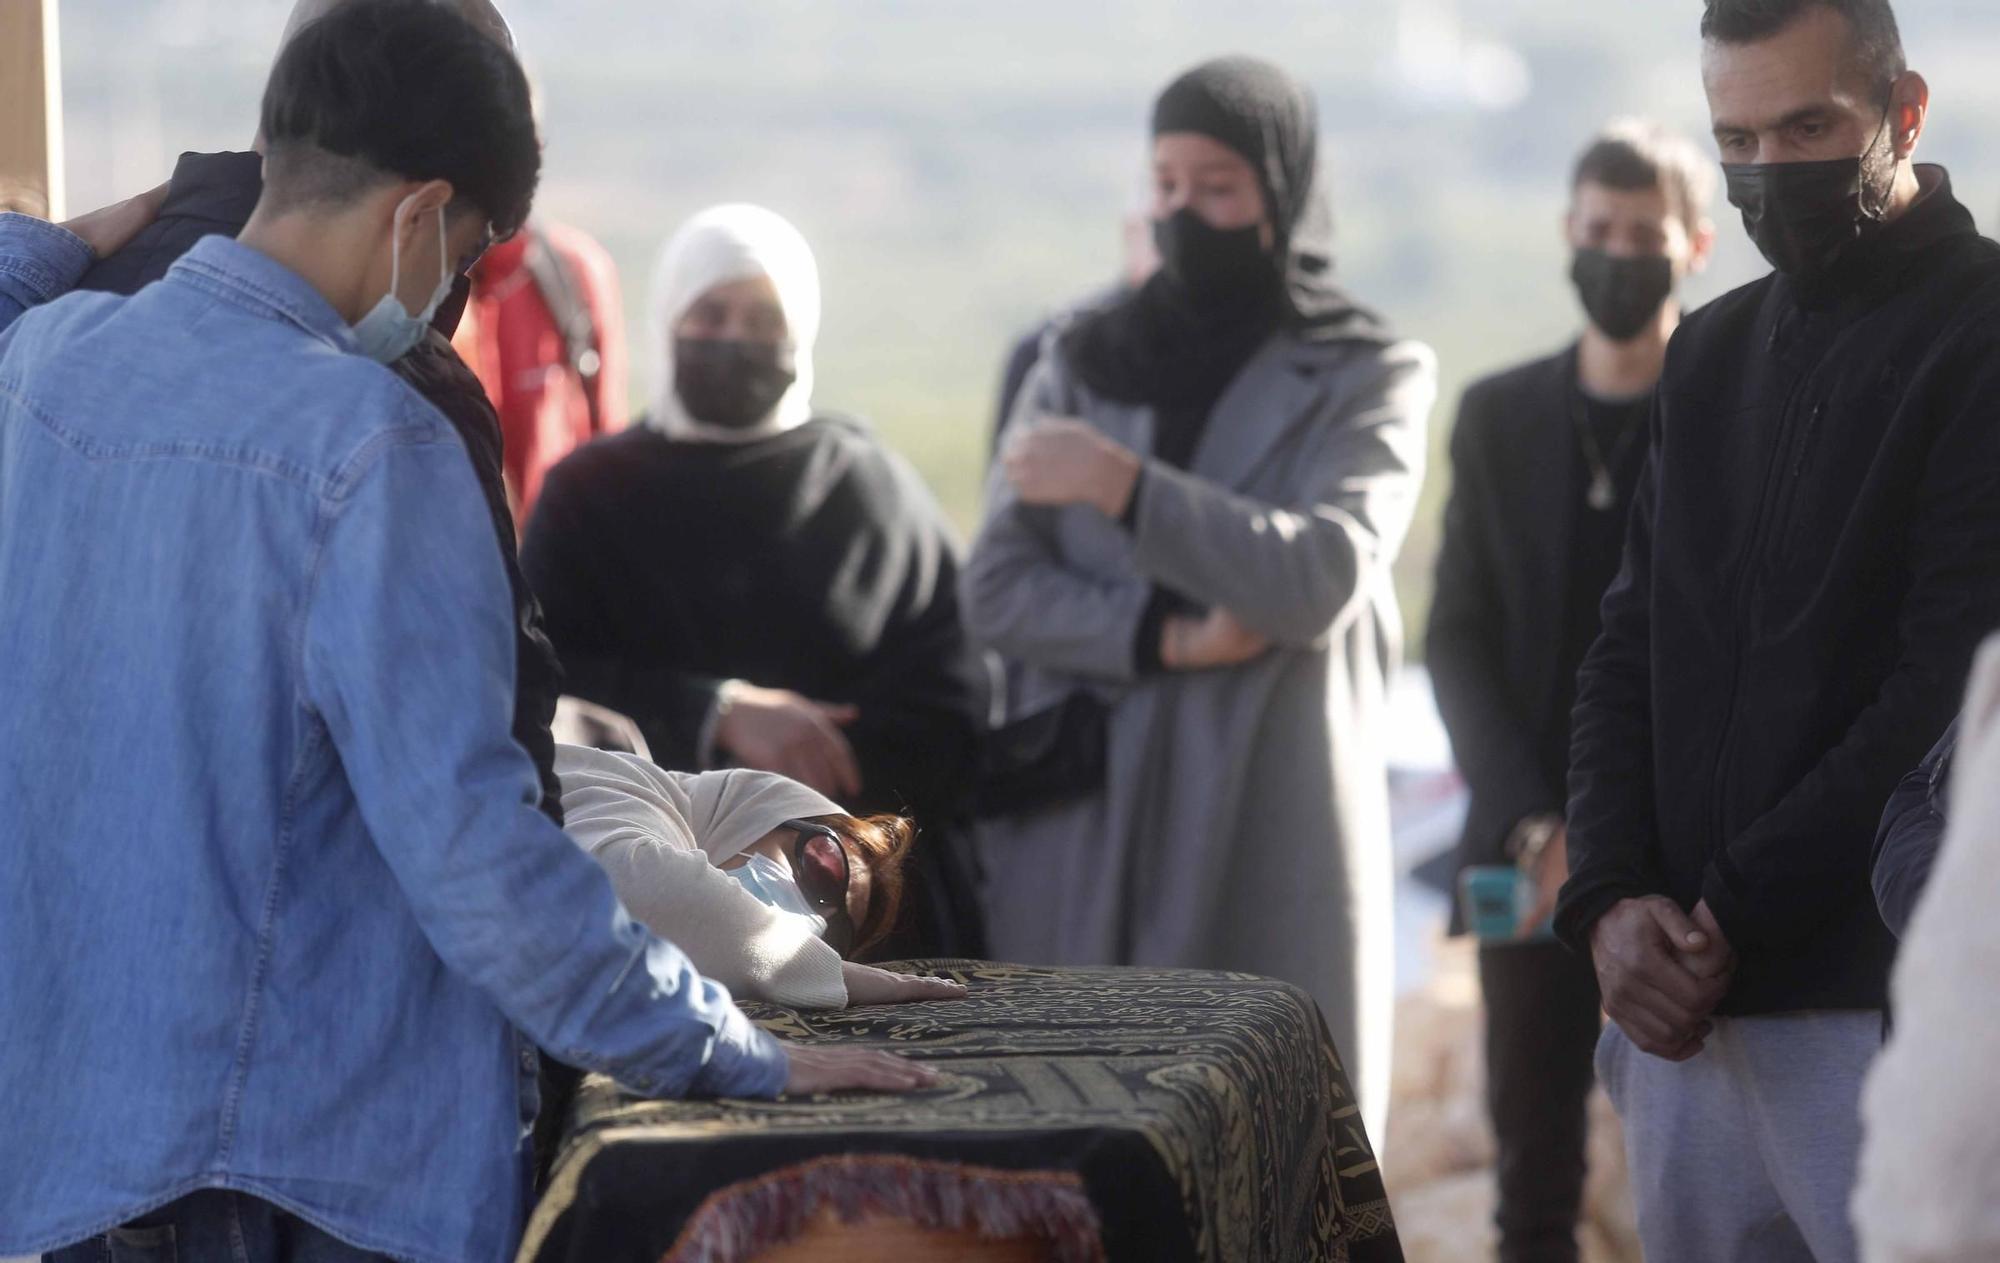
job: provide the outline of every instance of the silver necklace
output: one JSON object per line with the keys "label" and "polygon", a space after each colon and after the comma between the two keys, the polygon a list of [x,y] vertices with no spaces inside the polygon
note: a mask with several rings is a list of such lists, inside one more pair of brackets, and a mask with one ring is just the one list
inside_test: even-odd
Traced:
{"label": "silver necklace", "polygon": [[1609,513],[1617,507],[1617,491],[1611,468],[1623,460],[1643,425],[1630,425],[1620,439],[1607,462],[1590,423],[1589,410],[1583,393],[1579,385],[1572,390],[1572,415],[1591,474],[1585,502],[1595,511]]}

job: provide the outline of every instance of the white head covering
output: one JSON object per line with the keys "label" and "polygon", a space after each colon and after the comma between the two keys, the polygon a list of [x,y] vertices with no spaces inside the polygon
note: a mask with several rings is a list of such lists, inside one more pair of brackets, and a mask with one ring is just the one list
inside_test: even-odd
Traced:
{"label": "white head covering", "polygon": [[554,765],[563,786],[563,803],[573,837],[616,826],[635,827],[662,844],[702,852],[718,866],[737,856],[788,820],[846,814],[842,807],[808,787],[776,773],[745,769],[689,773],[667,771],[638,756],[558,743]]}
{"label": "white head covering", "polygon": [[714,863],[722,863],[737,856],[788,820],[846,814],[843,808],[807,786],[776,773],[747,769],[729,769],[686,776],[683,782],[689,792],[688,822],[700,847]]}
{"label": "white head covering", "polygon": [[[728,204],[705,210],[686,223],[664,247],[655,266],[649,307],[656,368],[653,392],[653,423],[674,439],[730,443],[754,441],[797,427],[810,418],[813,381],[812,352],[822,316],[818,269],[809,245],[793,225],[775,212],[749,204]],[[740,429],[707,425],[690,417],[674,389],[673,329],[699,298],[721,284],[767,276],[776,289],[794,351],[797,379],[772,412],[756,424]]]}

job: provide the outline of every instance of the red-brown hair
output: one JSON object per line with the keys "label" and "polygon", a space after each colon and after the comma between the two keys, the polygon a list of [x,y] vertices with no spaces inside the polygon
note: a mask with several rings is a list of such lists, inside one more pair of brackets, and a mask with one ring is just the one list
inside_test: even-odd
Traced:
{"label": "red-brown hair", "polygon": [[916,828],[910,819],[892,815],[878,815],[864,818],[845,815],[827,815],[810,818],[813,823],[826,825],[840,835],[854,860],[867,867],[871,877],[868,910],[863,922],[855,927],[855,941],[848,955],[857,958],[887,937],[899,919],[905,887],[904,867],[916,837]]}

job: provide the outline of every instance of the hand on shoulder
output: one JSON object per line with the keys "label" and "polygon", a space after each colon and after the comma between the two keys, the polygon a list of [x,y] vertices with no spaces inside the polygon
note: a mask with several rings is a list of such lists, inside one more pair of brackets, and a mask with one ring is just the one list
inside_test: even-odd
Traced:
{"label": "hand on shoulder", "polygon": [[162,183],[153,189],[64,222],[61,226],[84,241],[101,260],[121,249],[156,218],[169,190],[170,183]]}

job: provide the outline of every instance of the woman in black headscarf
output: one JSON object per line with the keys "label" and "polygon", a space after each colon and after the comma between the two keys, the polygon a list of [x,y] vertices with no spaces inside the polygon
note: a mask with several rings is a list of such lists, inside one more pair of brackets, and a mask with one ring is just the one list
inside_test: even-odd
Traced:
{"label": "woman in black headscarf", "polygon": [[1166,89],[1153,111],[1154,227],[1163,269],[1135,292],[1052,332],[1018,405],[960,593],[969,631],[1006,663],[1005,714],[992,733],[981,802],[989,936],[997,957],[1071,964],[1153,964],[1251,971],[1301,984],[1320,1002],[1377,1132],[1385,1103],[1392,982],[1391,876],[1381,722],[1400,632],[1389,571],[1416,502],[1435,368],[1428,349],[1395,339],[1333,283],[1330,212],[1317,179],[1316,111],[1307,92],[1274,65],[1230,57],[1196,67]]}

